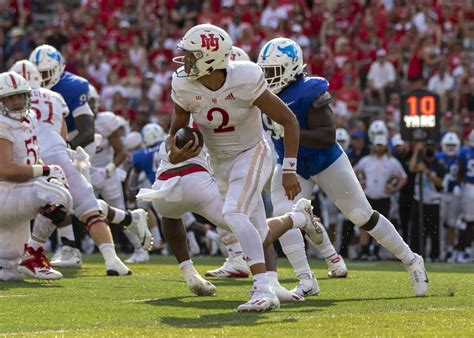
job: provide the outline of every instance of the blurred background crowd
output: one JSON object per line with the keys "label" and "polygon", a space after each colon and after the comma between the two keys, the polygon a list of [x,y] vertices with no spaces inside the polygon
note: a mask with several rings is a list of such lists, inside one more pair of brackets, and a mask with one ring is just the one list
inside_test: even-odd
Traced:
{"label": "blurred background crowd", "polygon": [[[228,31],[235,44],[247,52],[253,61],[257,60],[259,50],[267,40],[280,36],[289,37],[300,44],[304,52],[307,73],[328,78],[331,93],[335,98],[333,105],[338,127],[348,131],[347,150],[354,165],[369,152],[368,127],[373,120],[383,120],[392,139],[387,146],[403,166],[408,176],[403,197],[391,197],[395,202],[405,198],[396,218],[402,226],[415,217],[408,205],[415,195],[415,170],[410,172],[409,163],[416,148],[398,137],[401,110],[400,95],[403,91],[425,87],[440,95],[441,117],[441,133],[454,132],[463,144],[467,144],[468,136],[474,125],[474,5],[472,0],[213,0],[101,0],[94,1],[0,0],[0,69],[6,70],[17,60],[28,58],[30,52],[35,46],[46,43],[58,48],[66,60],[66,69],[89,80],[100,92],[102,110],[112,111],[129,121],[130,130],[140,131],[147,122],[157,122],[167,131],[173,107],[170,96],[171,75],[177,66],[171,61],[177,54],[176,44],[189,28],[198,23],[214,23]],[[354,253],[348,250],[355,240],[336,236],[336,240],[345,257],[380,258],[374,243],[358,243]],[[438,224],[435,236],[430,239],[441,242],[441,247],[430,256],[434,260],[451,258],[442,224]],[[427,142],[434,151],[439,150],[441,138]],[[316,195],[315,204],[324,206],[324,196]],[[351,227],[346,225],[343,234],[347,234]],[[336,217],[340,227],[345,222]],[[410,231],[401,229],[405,237]]]}

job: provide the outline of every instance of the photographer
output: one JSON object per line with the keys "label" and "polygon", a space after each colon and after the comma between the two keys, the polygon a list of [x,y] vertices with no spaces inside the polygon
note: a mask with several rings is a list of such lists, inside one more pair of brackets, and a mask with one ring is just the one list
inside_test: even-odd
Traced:
{"label": "photographer", "polygon": [[[431,248],[429,257],[434,261],[438,260],[440,251],[440,238],[439,234],[440,210],[442,180],[445,174],[445,169],[443,165],[435,156],[435,152],[436,144],[431,140],[427,141],[418,141],[415,145],[414,152],[409,164],[409,168],[410,172],[416,173],[415,180],[414,199],[415,203],[412,206],[411,241],[410,246],[417,252],[423,252],[419,246],[420,240],[419,236],[420,232],[418,227],[422,226],[421,235],[423,239],[423,246],[425,246],[428,235],[431,240]],[[423,224],[419,224],[419,210],[418,205],[420,201],[420,184],[422,187],[423,219]]]}

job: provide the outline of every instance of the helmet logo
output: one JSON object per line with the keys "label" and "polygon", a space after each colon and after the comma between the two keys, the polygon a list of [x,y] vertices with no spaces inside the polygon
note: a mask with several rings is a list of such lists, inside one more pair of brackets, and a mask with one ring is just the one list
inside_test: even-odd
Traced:
{"label": "helmet logo", "polygon": [[59,52],[58,51],[54,51],[52,52],[47,52],[46,55],[54,59],[59,62],[61,61],[61,56]]}
{"label": "helmet logo", "polygon": [[202,40],[202,42],[201,47],[205,47],[207,50],[216,51],[219,49],[219,39],[212,34],[211,33],[207,35],[203,34],[200,35]]}
{"label": "helmet logo", "polygon": [[298,59],[298,55],[296,47],[292,44],[289,45],[284,47],[282,47],[278,46],[277,48],[278,50],[292,59],[292,61],[297,61]]}

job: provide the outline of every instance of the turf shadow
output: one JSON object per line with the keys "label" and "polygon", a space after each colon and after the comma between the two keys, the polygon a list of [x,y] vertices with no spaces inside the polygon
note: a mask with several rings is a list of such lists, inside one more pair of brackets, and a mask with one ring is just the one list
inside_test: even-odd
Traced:
{"label": "turf shadow", "polygon": [[26,281],[8,282],[0,282],[0,291],[11,289],[20,288],[26,289],[35,288],[63,288],[63,285],[59,284],[58,283],[57,281],[35,280],[24,280]]}

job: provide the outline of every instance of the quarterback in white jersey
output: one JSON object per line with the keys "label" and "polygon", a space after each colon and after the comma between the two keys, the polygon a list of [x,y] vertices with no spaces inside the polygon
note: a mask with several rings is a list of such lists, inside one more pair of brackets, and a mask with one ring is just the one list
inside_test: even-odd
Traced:
{"label": "quarterback in white jersey", "polygon": [[[260,108],[270,113],[270,117],[285,128],[285,160],[283,166],[285,170],[282,184],[288,197],[291,201],[301,190],[296,173],[296,157],[299,137],[297,120],[285,104],[269,91],[262,71],[258,66],[250,62],[235,62],[229,63],[232,44],[232,38],[221,28],[208,24],[192,27],[177,46],[186,54],[174,60],[185,65],[173,74],[172,87],[172,99],[176,103],[170,130],[169,155],[170,162],[176,164],[198,155],[201,149],[191,141],[180,149],[176,146],[175,134],[179,129],[188,125],[191,114],[200,129],[209,152],[210,163],[215,175],[221,196],[224,198],[223,217],[228,227],[235,233],[241,244],[254,278],[254,291],[250,300],[238,307],[238,311],[260,311],[271,310],[279,307],[279,301],[270,289],[266,272],[262,241],[264,245],[277,238],[289,228],[282,228],[280,232],[268,229],[261,193],[270,174],[272,163],[270,149],[263,137]],[[317,225],[313,225],[311,232],[315,236]]]}
{"label": "quarterback in white jersey", "polygon": [[[56,165],[44,166],[39,164],[40,156],[38,147],[37,122],[35,114],[30,108],[31,92],[29,84],[20,76],[14,72],[0,73],[0,218],[0,280],[18,280],[22,278],[17,270],[29,276],[47,279],[57,279],[63,277],[60,273],[51,268],[48,260],[44,255],[44,250],[36,241],[34,234],[30,244],[26,244],[30,236],[29,221],[37,216],[37,222],[53,230],[62,222],[72,206],[72,199],[67,189],[66,181],[62,169]],[[24,250],[23,262],[19,261]]]}
{"label": "quarterback in white jersey", "polygon": [[[38,141],[40,148],[40,155],[45,164],[58,165],[63,169],[68,182],[70,191],[73,198],[73,212],[86,226],[104,256],[108,275],[126,275],[132,272],[123,264],[116,254],[109,228],[103,216],[98,202],[94,195],[92,187],[70,160],[64,136],[65,132],[65,125],[64,118],[69,112],[66,104],[60,95],[40,86],[25,73],[26,77],[30,78],[32,97],[31,102],[32,108],[38,119]],[[38,222],[38,216],[35,221],[35,225],[33,229],[33,237],[38,238],[37,243],[44,244],[55,229],[51,227],[47,228],[42,224]],[[12,69],[33,74],[36,68],[26,60],[22,60],[22,67],[13,66]]]}

